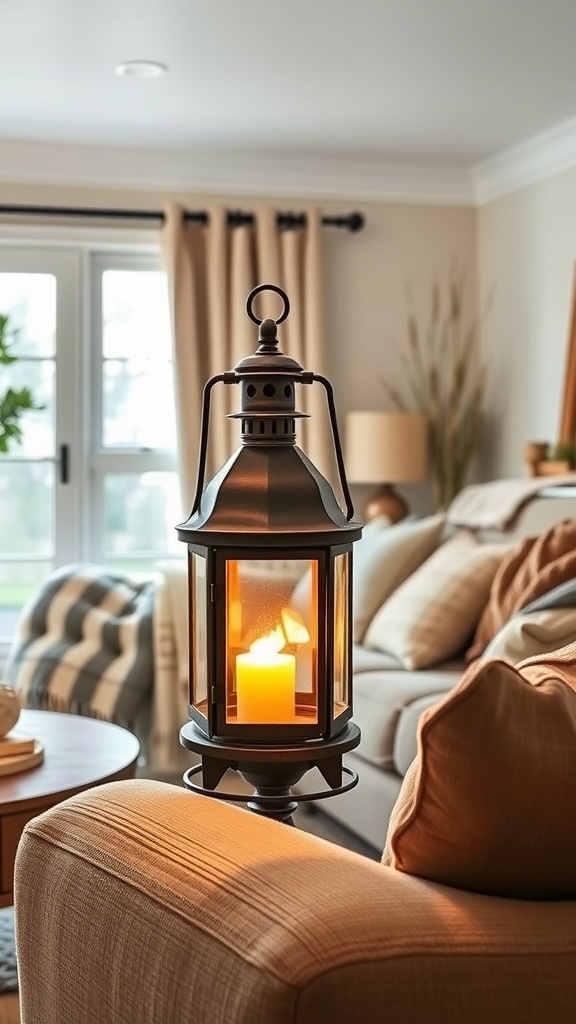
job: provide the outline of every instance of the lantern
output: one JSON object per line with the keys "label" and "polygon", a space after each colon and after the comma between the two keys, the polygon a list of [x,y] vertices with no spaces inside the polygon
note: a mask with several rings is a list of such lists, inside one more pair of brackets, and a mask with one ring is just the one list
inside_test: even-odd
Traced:
{"label": "lantern", "polygon": [[[191,723],[181,730],[181,743],[202,755],[203,790],[214,790],[227,767],[238,768],[245,777],[263,773],[288,787],[315,763],[334,789],[341,780],[341,752],[359,743],[359,730],[352,723],[351,652],[352,543],[361,536],[362,526],[354,521],[339,441],[332,388],[326,379],[306,370],[278,349],[277,326],[289,315],[289,298],[277,286],[263,285],[249,293],[247,314],[259,327],[259,348],[230,371],[209,379],[204,390],[197,492],[189,519],[177,528],[179,537],[188,547]],[[326,392],[335,454],[346,511],[342,510],[329,483],[296,444],[296,384],[321,383]],[[240,411],[231,416],[241,424],[241,446],[205,487],[204,482],[210,420],[210,394],[217,382],[241,387]],[[254,298],[265,289],[278,293],[285,304],[279,320],[258,320],[253,311]]]}

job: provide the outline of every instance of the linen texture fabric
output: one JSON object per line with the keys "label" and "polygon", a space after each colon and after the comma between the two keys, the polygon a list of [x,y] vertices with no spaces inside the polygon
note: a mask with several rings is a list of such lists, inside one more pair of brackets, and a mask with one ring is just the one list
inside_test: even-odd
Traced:
{"label": "linen texture fabric", "polygon": [[509,550],[505,544],[479,544],[472,533],[461,531],[446,541],[384,602],[367,629],[364,641],[366,645],[392,654],[408,669],[418,669],[436,665],[462,651],[473,632],[487,600],[494,575],[503,556]]}
{"label": "linen texture fabric", "polygon": [[482,655],[483,659],[490,657],[497,657],[514,665],[528,658],[555,651],[571,643],[576,635],[576,607],[559,607],[518,613],[507,622],[490,642]]}
{"label": "linen texture fabric", "polygon": [[[542,478],[517,478],[499,479],[477,484],[467,485],[456,495],[446,511],[447,522],[454,527],[464,527],[476,530],[493,530],[504,531],[512,526],[517,516],[531,500],[541,492],[543,487]],[[569,473],[546,478],[546,486],[574,486],[574,475]]]}
{"label": "linen texture fabric", "polygon": [[576,769],[576,643],[559,651],[525,660],[515,667],[498,659],[483,659],[468,668],[459,684],[419,721],[418,755],[408,770],[391,818],[382,863],[405,872],[445,884],[502,897],[563,900],[576,896],[576,817],[573,812]]}
{"label": "linen texture fabric", "polygon": [[536,599],[576,576],[576,520],[569,520],[557,524],[539,535],[526,538],[514,547],[501,562],[492,584],[488,600],[477,625],[473,641],[466,653],[466,661],[470,662],[481,655],[490,641],[513,615]]}
{"label": "linen texture fabric", "polygon": [[[323,278],[323,232],[320,208],[307,207],[305,228],[287,231],[278,228],[276,210],[265,204],[254,209],[254,225],[228,226],[228,208],[216,202],[207,206],[208,224],[186,222],[184,206],[172,200],[166,205],[164,226],[160,235],[164,267],[166,271],[172,334],[178,469],[184,517],[188,517],[195,492],[201,422],[200,413],[204,383],[208,378],[234,367],[241,359],[253,353],[257,345],[257,332],[245,313],[246,298],[255,285],[266,282],[277,283],[289,293],[292,312],[280,330],[281,349],[305,367],[312,367],[317,374],[324,374],[327,364]],[[311,417],[299,427],[299,444],[328,479],[337,479],[322,387],[303,388],[300,408]],[[227,417],[238,409],[238,388],[216,387],[211,396],[210,438],[207,453],[207,480],[239,446],[238,422]],[[258,316],[278,317],[279,299],[266,293],[258,297]]]}
{"label": "linen texture fabric", "polygon": [[[370,621],[382,603],[437,547],[440,542],[444,526],[445,516],[440,513],[421,520],[411,520],[392,525],[387,516],[379,516],[369,522],[364,528],[361,539],[354,545],[352,586],[353,590],[353,637],[356,644],[361,644]],[[307,620],[310,612],[311,575],[309,569],[303,575],[294,588],[290,601],[291,606]]]}
{"label": "linen texture fabric", "polygon": [[353,563],[353,634],[355,643],[361,643],[373,617],[387,597],[419,567],[432,554],[440,542],[446,517],[440,513],[418,520],[410,520],[392,525],[386,516],[380,516],[365,525],[362,537],[354,546]]}
{"label": "linen texture fabric", "polygon": [[229,805],[158,782],[135,780],[102,785],[66,801],[27,824],[18,850],[15,877],[15,911],[23,1024],[134,1022],[148,1024],[382,1024],[383,1019],[404,1024],[563,1024],[576,1019],[576,903],[513,901],[460,892],[389,869],[311,835]]}

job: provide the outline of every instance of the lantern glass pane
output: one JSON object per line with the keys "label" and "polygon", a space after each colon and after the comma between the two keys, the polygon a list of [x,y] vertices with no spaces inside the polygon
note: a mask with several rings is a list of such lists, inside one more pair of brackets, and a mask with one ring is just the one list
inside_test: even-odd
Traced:
{"label": "lantern glass pane", "polygon": [[207,643],[207,565],[205,557],[195,552],[189,552],[189,576],[191,605],[190,610],[190,638],[191,642],[190,659],[190,684],[191,688],[190,703],[207,718],[208,670]]}
{"label": "lantern glass pane", "polygon": [[350,703],[350,677],[349,670],[350,662],[348,621],[350,613],[349,602],[350,556],[349,551],[336,555],[334,570],[334,706],[333,714],[335,719],[347,709]]}
{"label": "lantern glass pane", "polygon": [[287,560],[231,559],[226,562],[226,681],[227,685],[226,722],[238,724],[315,724],[318,720],[318,560],[298,558]]}

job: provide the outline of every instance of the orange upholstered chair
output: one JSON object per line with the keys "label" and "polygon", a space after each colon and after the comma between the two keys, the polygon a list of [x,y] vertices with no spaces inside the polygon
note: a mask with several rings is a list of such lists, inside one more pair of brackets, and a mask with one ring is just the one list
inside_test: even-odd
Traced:
{"label": "orange upholstered chair", "polygon": [[29,823],[20,842],[16,866],[15,912],[23,1024],[393,1024],[569,1024],[576,1020],[576,900],[519,900],[470,892],[425,880],[363,858],[310,835],[221,802],[157,782],[140,780],[107,784],[72,798]]}

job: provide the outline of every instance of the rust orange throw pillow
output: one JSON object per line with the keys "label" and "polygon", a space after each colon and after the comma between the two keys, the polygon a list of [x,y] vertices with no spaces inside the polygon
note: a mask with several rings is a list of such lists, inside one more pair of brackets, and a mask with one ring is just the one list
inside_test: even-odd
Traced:
{"label": "rust orange throw pillow", "polygon": [[538,536],[524,539],[503,559],[495,575],[488,600],[477,626],[473,642],[466,654],[467,663],[480,656],[488,644],[512,615],[543,594],[569,579],[576,577],[576,520],[569,520],[558,524]]}
{"label": "rust orange throw pillow", "polygon": [[525,660],[517,668],[497,659],[480,660],[468,669],[462,679],[439,704],[424,713],[420,721],[418,754],[408,771],[390,821],[383,863],[408,873],[453,886],[494,895],[534,899],[556,899],[576,897],[576,643],[559,651]]}

